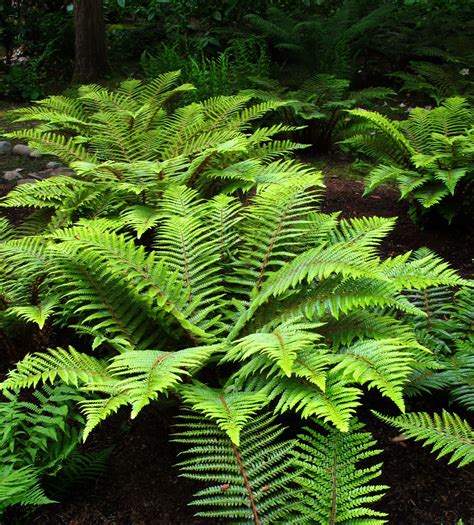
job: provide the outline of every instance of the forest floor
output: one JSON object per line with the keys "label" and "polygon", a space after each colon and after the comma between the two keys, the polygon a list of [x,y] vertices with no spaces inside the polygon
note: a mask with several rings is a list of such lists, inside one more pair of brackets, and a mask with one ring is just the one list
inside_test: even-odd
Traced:
{"label": "forest floor", "polygon": [[[92,436],[88,447],[100,449],[114,445],[107,472],[93,485],[83,488],[65,501],[26,513],[18,509],[7,515],[5,525],[156,525],[208,525],[210,521],[193,518],[193,510],[186,505],[195,488],[194,484],[179,477],[176,467],[176,446],[169,442],[169,433],[174,417],[152,405],[146,409],[132,422],[124,411],[102,424]],[[362,419],[378,441],[383,452],[379,460],[384,462],[382,482],[392,488],[377,507],[389,513],[390,525],[456,525],[461,518],[465,525],[474,525],[474,468],[458,469],[444,461],[436,461],[435,456],[413,442],[396,439],[397,431],[387,427],[367,412]],[[321,210],[327,213],[341,211],[343,217],[357,217],[371,215],[398,218],[395,228],[382,247],[383,256],[391,256],[424,246],[433,250],[446,259],[465,277],[473,277],[474,233],[467,224],[451,230],[440,227],[422,230],[413,225],[407,214],[407,205],[398,201],[398,193],[392,188],[380,188],[369,197],[363,199],[363,182],[347,176],[348,164],[344,159],[332,158],[326,164],[325,172],[326,188]],[[371,397],[366,400],[370,407],[387,412],[387,405],[378,398]],[[416,407],[421,410],[433,410],[447,405],[447,400],[441,397],[430,406]],[[11,219],[15,222],[22,214],[21,210],[9,210]],[[0,196],[8,191],[12,185],[0,184]],[[0,377],[10,364],[3,361],[0,365]]]}

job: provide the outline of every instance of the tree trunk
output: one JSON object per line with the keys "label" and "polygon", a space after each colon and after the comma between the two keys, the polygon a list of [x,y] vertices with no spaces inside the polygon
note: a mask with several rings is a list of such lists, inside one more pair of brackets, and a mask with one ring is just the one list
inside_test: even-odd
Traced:
{"label": "tree trunk", "polygon": [[102,80],[109,71],[107,56],[106,37],[103,4],[102,0],[74,0],[75,53],[75,68],[73,78],[73,82],[80,83],[89,83]]}

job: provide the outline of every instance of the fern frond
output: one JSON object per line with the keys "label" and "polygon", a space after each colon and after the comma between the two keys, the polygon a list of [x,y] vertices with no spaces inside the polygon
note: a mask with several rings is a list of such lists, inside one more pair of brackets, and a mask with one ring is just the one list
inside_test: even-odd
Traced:
{"label": "fern frond", "polygon": [[[159,393],[166,393],[175,387],[182,379],[182,375],[189,375],[188,370],[198,367],[202,367],[213,353],[221,348],[218,346],[205,346],[170,352],[165,352],[149,350],[144,351],[126,352],[113,358],[107,370],[116,382],[115,389],[126,395],[132,407],[132,418],[136,417],[142,408],[158,397]],[[94,386],[96,391],[100,388]]]}
{"label": "fern frond", "polygon": [[67,350],[59,348],[50,350],[49,353],[37,353],[29,355],[17,363],[15,368],[9,372],[8,377],[0,384],[1,390],[24,388],[48,382],[52,384],[58,379],[65,383],[76,386],[82,383],[90,383],[99,384],[111,380],[106,368],[106,364],[98,359],[77,351],[71,347]]}
{"label": "fern frond", "polygon": [[0,485],[0,513],[9,506],[18,504],[27,505],[42,505],[50,503],[54,503],[54,501],[48,498],[40,484],[40,473],[34,467],[26,466],[16,470],[12,465],[2,465],[0,468],[0,475],[2,482]]}
{"label": "fern frond", "polygon": [[18,317],[26,321],[36,323],[41,330],[44,326],[46,321],[57,306],[59,298],[52,296],[47,298],[37,305],[27,306],[20,306],[12,307],[8,310]]}
{"label": "fern frond", "polygon": [[337,524],[380,525],[387,522],[385,513],[371,509],[371,504],[380,500],[388,487],[383,485],[373,484],[373,480],[381,475],[381,463],[364,466],[360,464],[379,455],[381,451],[373,448],[376,443],[368,432],[361,431],[363,425],[353,422],[349,431],[343,433],[323,425],[324,435],[311,428],[305,428],[305,433],[298,435],[296,463],[302,470],[298,480],[302,487],[303,514],[310,523],[324,524],[329,523]]}
{"label": "fern frond", "polygon": [[242,429],[249,421],[255,413],[265,405],[267,401],[265,394],[257,392],[225,392],[210,388],[203,384],[195,381],[192,385],[185,385],[180,388],[180,392],[186,404],[191,406],[194,411],[202,414],[210,420],[215,422],[218,427],[227,434],[234,445],[239,446]]}
{"label": "fern frond", "polygon": [[297,486],[294,480],[297,472],[293,465],[294,461],[292,455],[295,442],[282,439],[283,428],[275,423],[275,417],[264,415],[257,416],[243,426],[239,445],[234,443],[224,431],[214,422],[192,413],[181,416],[174,439],[186,447],[183,460],[178,464],[182,476],[196,480],[204,484],[205,488],[196,493],[191,504],[203,508],[195,515],[210,518],[222,518],[227,523],[239,524],[256,523],[272,523],[285,522],[298,509]]}
{"label": "fern frond", "polygon": [[319,335],[309,330],[315,326],[297,320],[293,320],[278,326],[271,333],[257,333],[249,335],[235,342],[231,350],[227,352],[226,359],[233,360],[245,360],[256,354],[263,354],[279,366],[286,376],[290,377],[299,352],[312,348]]}
{"label": "fern frond", "polygon": [[423,412],[406,414],[398,417],[390,417],[374,412],[381,420],[401,430],[405,435],[418,441],[424,441],[423,446],[431,446],[433,452],[437,452],[439,458],[450,454],[449,464],[459,461],[458,467],[465,466],[474,461],[474,432],[467,421],[462,420],[458,415],[443,410],[441,414],[436,414],[431,415]]}
{"label": "fern frond", "polygon": [[332,372],[340,372],[344,378],[352,377],[355,382],[362,384],[368,384],[369,388],[377,387],[384,396],[389,397],[403,412],[405,408],[403,397],[403,389],[414,363],[413,356],[407,349],[410,345],[400,339],[380,339],[371,341],[367,340],[355,343],[346,348],[341,349],[339,353],[334,356],[334,360],[337,364]]}

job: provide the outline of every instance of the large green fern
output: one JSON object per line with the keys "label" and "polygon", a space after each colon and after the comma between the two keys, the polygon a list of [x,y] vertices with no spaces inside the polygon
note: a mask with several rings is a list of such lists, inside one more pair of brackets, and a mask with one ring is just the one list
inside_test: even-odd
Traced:
{"label": "large green fern", "polygon": [[[51,313],[51,322],[65,320],[79,332],[91,336],[92,346],[115,350],[104,361],[74,350],[55,350],[26,357],[2,384],[4,388],[22,387],[59,379],[100,395],[82,404],[88,419],[87,432],[108,415],[124,405],[131,405],[133,416],[152,400],[175,391],[189,397],[189,386],[181,386],[185,378],[218,361],[235,363],[236,371],[227,378],[227,386],[245,395],[261,395],[274,404],[276,412],[297,411],[305,417],[317,416],[345,431],[359,403],[363,385],[377,389],[404,410],[402,392],[416,363],[426,358],[427,350],[419,344],[412,329],[379,308],[395,308],[402,312],[423,315],[421,310],[405,298],[404,291],[438,285],[457,285],[465,282],[431,252],[411,261],[408,255],[381,261],[376,248],[394,224],[391,220],[374,218],[340,222],[316,212],[311,177],[304,175],[298,179],[259,187],[252,206],[241,206],[234,198],[221,196],[203,202],[195,191],[184,186],[171,188],[163,193],[154,228],[156,249],[146,248],[135,240],[136,222],[130,228],[123,222],[122,233],[102,221],[87,221],[42,237],[39,244],[27,238],[5,241],[0,249],[6,263],[21,266],[25,260],[41,279],[42,287],[60,300]],[[352,335],[341,336],[351,315],[364,319]],[[376,326],[391,326],[393,336],[374,332]],[[210,230],[204,228],[208,220],[217,225]],[[17,286],[10,275],[11,289]]]}

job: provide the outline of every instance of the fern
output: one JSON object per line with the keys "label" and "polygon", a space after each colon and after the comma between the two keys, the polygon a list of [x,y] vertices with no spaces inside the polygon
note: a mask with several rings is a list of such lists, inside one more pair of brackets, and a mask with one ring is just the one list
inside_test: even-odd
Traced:
{"label": "fern", "polygon": [[[114,93],[97,86],[84,87],[68,112],[84,125],[85,148],[97,158],[75,162],[76,176],[9,194],[6,205],[36,206],[50,221],[37,220],[38,231],[13,228],[0,243],[2,266],[0,285],[5,302],[1,323],[37,320],[47,348],[47,326],[66,326],[83,337],[82,350],[55,348],[26,355],[8,374],[0,386],[6,396],[16,396],[16,389],[73,388],[82,414],[68,434],[76,442],[117,411],[128,407],[135,418],[145,406],[168,398],[191,409],[181,439],[190,449],[182,471],[208,484],[195,501],[204,507],[203,515],[243,523],[323,523],[331,513],[325,482],[321,484],[322,496],[307,478],[314,476],[298,440],[287,441],[275,421],[280,414],[323,422],[326,435],[311,439],[311,447],[339,447],[348,458],[341,471],[354,475],[336,495],[335,520],[380,523],[384,518],[369,508],[381,492],[370,484],[379,468],[358,470],[353,464],[370,452],[353,421],[367,388],[373,388],[404,410],[406,396],[439,385],[450,385],[452,396],[469,408],[472,399],[469,383],[461,379],[471,371],[469,298],[459,293],[460,308],[435,307],[453,296],[437,291],[431,301],[419,300],[436,288],[471,287],[450,266],[428,250],[380,259],[380,245],[393,228],[394,220],[374,217],[347,220],[318,211],[320,172],[292,160],[274,157],[289,144],[271,143],[271,136],[287,129],[281,126],[255,127],[255,120],[282,106],[275,103],[250,105],[247,96],[221,97],[169,111],[166,105],[149,114],[154,99],[166,100],[176,76],[170,75],[156,83],[126,82]],[[47,417],[47,433],[65,466],[75,447],[60,448],[69,442]],[[442,321],[430,332],[434,314],[456,328],[456,342],[451,346]],[[438,376],[432,385],[417,379],[423,372]],[[431,343],[439,340],[451,349],[443,355]],[[77,462],[77,471],[89,471],[87,457]],[[155,158],[139,157],[144,143]],[[103,131],[115,112],[119,114],[109,131]],[[457,119],[448,119],[447,127],[457,129]],[[124,133],[125,115],[133,131]],[[344,434],[354,450],[343,448]],[[443,119],[433,123],[439,135]],[[124,149],[121,141],[130,139],[133,145]],[[53,100],[60,110],[68,102]]]}
{"label": "fern", "polygon": [[[0,487],[0,515],[7,507],[19,504],[26,505],[42,505],[54,502],[48,495],[48,480],[54,477],[61,479],[62,469],[75,453],[79,461],[88,461],[76,451],[81,435],[83,419],[75,409],[75,404],[83,399],[76,389],[64,386],[46,387],[34,392],[31,401],[23,401],[17,393],[5,392],[0,404],[0,420],[2,428],[2,435],[0,439],[0,473],[2,480]],[[70,482],[79,482],[76,471],[69,474]]]}
{"label": "fern", "polygon": [[98,86],[83,86],[76,98],[53,96],[30,108],[24,108],[16,112],[19,122],[32,121],[38,124],[35,128],[13,132],[10,136],[26,138],[36,149],[59,157],[71,165],[75,172],[74,178],[55,177],[30,187],[23,186],[16,189],[4,200],[3,205],[42,208],[51,212],[52,216],[45,226],[51,230],[67,226],[80,217],[108,217],[123,213],[131,219],[130,210],[143,213],[147,206],[154,206],[170,183],[175,182],[209,191],[215,191],[207,173],[212,173],[214,178],[224,169],[249,159],[255,159],[263,168],[302,146],[288,139],[280,140],[277,135],[294,130],[291,126],[253,127],[254,121],[284,106],[285,102],[269,101],[256,104],[251,102],[249,96],[238,95],[217,97],[169,110],[168,100],[193,88],[187,84],[175,87],[180,73],[170,71],[147,83],[135,80],[126,80],[115,92]]}
{"label": "fern", "polygon": [[[473,344],[472,329],[474,314],[471,286],[456,291],[448,287],[435,287],[409,293],[408,298],[424,312],[423,316],[407,316],[406,321],[414,326],[419,340],[427,347],[434,352],[433,362],[415,369],[411,375],[407,389],[407,393],[414,395],[440,389],[448,391],[452,400],[470,410],[474,409],[474,385],[472,380],[474,363],[470,350]],[[419,250],[418,256],[428,252]]]}
{"label": "fern", "polygon": [[[384,313],[380,308],[394,308],[411,315],[423,315],[423,309],[406,298],[405,291],[440,285],[458,286],[465,283],[449,267],[429,251],[410,260],[410,254],[380,262],[376,248],[393,226],[393,221],[375,218],[337,221],[335,217],[316,213],[311,174],[305,173],[288,182],[262,183],[256,194],[254,207],[243,207],[234,198],[221,196],[205,202],[194,189],[174,185],[163,192],[150,233],[157,239],[147,251],[130,232],[121,233],[107,221],[86,221],[43,237],[40,245],[29,240],[5,241],[4,248],[13,268],[23,268],[24,261],[30,261],[32,271],[44,273],[43,287],[61,300],[51,315],[92,338],[92,347],[117,352],[103,361],[73,350],[55,350],[26,357],[2,384],[4,388],[28,387],[43,382],[63,381],[99,395],[81,404],[87,417],[86,435],[109,414],[128,404],[134,416],[150,402],[173,392],[218,411],[223,409],[218,395],[203,385],[200,395],[182,382],[188,374],[199,380],[200,369],[218,361],[235,363],[236,371],[227,379],[226,391],[236,403],[235,416],[218,420],[237,442],[241,427],[264,400],[272,403],[277,412],[297,411],[304,417],[316,416],[346,432],[360,401],[363,385],[376,388],[403,409],[403,388],[408,385],[417,363],[428,358],[411,329],[396,321],[390,312]],[[216,227],[206,230],[208,221]]]}
{"label": "fern", "polygon": [[[344,110],[364,106],[370,107],[374,102],[386,99],[395,94],[390,88],[369,88],[357,91],[349,91],[350,81],[338,78],[333,75],[325,74],[317,74],[304,81],[298,90],[292,90],[281,85],[276,81],[257,79],[258,88],[243,92],[261,100],[287,102],[281,111],[285,113],[285,118],[303,130],[300,134],[303,141],[310,143],[318,151],[325,151],[329,149],[334,141],[334,135],[340,133],[347,124],[344,120]],[[294,117],[288,115],[288,107],[294,112]]]}
{"label": "fern", "polygon": [[261,415],[250,421],[243,427],[241,443],[236,444],[229,437],[215,422],[205,420],[197,413],[183,415],[178,423],[174,440],[185,446],[184,458],[179,464],[182,476],[196,480],[204,484],[205,488],[195,494],[192,504],[204,508],[195,514],[208,518],[222,518],[228,523],[242,524],[247,523],[265,524],[286,520],[298,503],[296,496],[297,485],[294,481],[296,472],[293,466],[292,452],[295,443],[291,441],[277,441],[284,430],[275,422],[275,418],[267,415]]}
{"label": "fern", "polygon": [[411,413],[401,416],[392,418],[375,413],[381,419],[387,423],[403,431],[405,435],[418,441],[424,441],[423,446],[432,446],[432,451],[437,453],[438,458],[445,456],[450,455],[449,464],[457,462],[459,467],[465,466],[474,461],[474,432],[467,422],[461,419],[458,415],[449,413],[443,410],[440,416],[436,413],[432,415],[425,413]]}
{"label": "fern", "polygon": [[462,196],[472,172],[472,153],[469,148],[469,134],[473,124],[473,114],[465,98],[454,97],[446,100],[438,107],[432,110],[415,108],[406,121],[392,121],[378,113],[364,110],[351,110],[350,114],[363,120],[362,124],[354,126],[351,132],[352,136],[342,142],[355,147],[380,164],[369,175],[365,193],[369,193],[382,184],[393,181],[398,184],[401,197],[417,203],[423,212],[434,207],[450,222],[461,207],[458,196]]}
{"label": "fern", "polygon": [[327,427],[323,427],[327,434],[321,434],[312,428],[305,428],[305,433],[298,436],[296,465],[302,470],[299,481],[303,489],[301,497],[303,504],[303,515],[307,517],[309,523],[330,524],[380,524],[387,523],[384,513],[370,508],[370,504],[376,502],[382,498],[387,487],[383,485],[375,485],[371,482],[381,474],[381,463],[363,467],[359,464],[378,455],[382,451],[372,448],[375,444],[369,433],[360,431],[363,425],[352,423],[350,433],[343,433]]}

